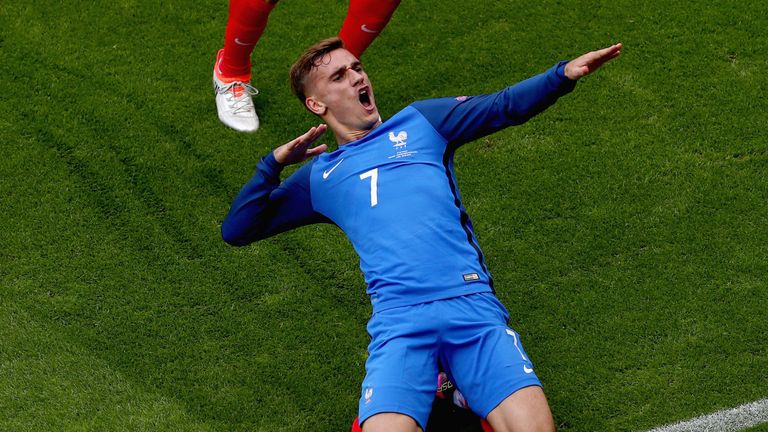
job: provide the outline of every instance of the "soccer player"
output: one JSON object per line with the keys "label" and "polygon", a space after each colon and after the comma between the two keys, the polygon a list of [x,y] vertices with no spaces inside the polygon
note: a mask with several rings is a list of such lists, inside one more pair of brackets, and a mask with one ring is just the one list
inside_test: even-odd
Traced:
{"label": "soccer player", "polygon": [[[213,81],[218,116],[225,125],[242,132],[255,132],[259,126],[259,120],[251,97],[259,92],[250,84],[251,76],[251,54],[266,27],[269,15],[279,0],[230,0],[228,21],[226,26],[224,48],[218,52],[214,68]],[[367,48],[386,26],[401,0],[350,0],[346,17],[338,34],[347,49],[354,55],[359,58]]]}
{"label": "soccer player", "polygon": [[[221,228],[224,240],[233,245],[244,245],[306,224],[333,223],[345,232],[359,256],[374,311],[367,327],[371,339],[359,404],[359,416],[364,432],[426,431],[439,364],[464,395],[473,411],[489,422],[494,431],[553,431],[554,423],[546,398],[517,332],[507,326],[509,313],[496,297],[492,279],[459,192],[453,169],[453,155],[459,146],[509,126],[526,122],[575,88],[576,81],[621,54],[621,43],[556,64],[545,72],[495,93],[470,97],[465,96],[416,101],[382,123],[377,108],[373,88],[359,60],[336,37],[311,46],[291,68],[292,89],[306,108],[325,122],[262,157],[251,180],[239,191]],[[329,126],[340,147],[329,153],[325,144],[313,145]],[[282,183],[279,175],[284,166],[309,160]]]}

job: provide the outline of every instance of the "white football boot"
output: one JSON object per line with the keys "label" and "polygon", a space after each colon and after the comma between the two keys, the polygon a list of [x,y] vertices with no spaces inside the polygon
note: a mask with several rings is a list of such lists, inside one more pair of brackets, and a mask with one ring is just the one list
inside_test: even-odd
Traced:
{"label": "white football boot", "polygon": [[254,107],[252,96],[258,94],[258,90],[250,85],[250,76],[229,78],[222,76],[219,67],[220,63],[223,58],[223,49],[218,52],[213,74],[213,85],[219,119],[227,126],[241,132],[255,132],[259,126],[259,120]]}

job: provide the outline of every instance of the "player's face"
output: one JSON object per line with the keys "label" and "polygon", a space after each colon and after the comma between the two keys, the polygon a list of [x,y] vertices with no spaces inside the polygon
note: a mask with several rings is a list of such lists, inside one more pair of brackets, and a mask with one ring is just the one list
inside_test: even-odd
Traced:
{"label": "player's face", "polygon": [[312,71],[308,78],[307,95],[307,105],[309,109],[324,118],[334,128],[334,123],[344,129],[365,131],[371,129],[377,125],[380,119],[370,81],[359,60],[346,49],[337,49],[327,54],[322,60],[319,66]]}

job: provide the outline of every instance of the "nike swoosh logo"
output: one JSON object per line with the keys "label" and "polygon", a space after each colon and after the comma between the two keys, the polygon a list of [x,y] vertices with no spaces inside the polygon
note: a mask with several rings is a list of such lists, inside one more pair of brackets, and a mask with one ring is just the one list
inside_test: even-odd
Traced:
{"label": "nike swoosh logo", "polygon": [[245,43],[239,40],[239,38],[235,38],[234,42],[239,45],[246,46],[250,46],[255,44],[252,43]]}
{"label": "nike swoosh logo", "polygon": [[219,58],[216,64],[216,69],[218,74],[221,75],[222,75],[222,73],[220,67],[221,63],[223,60],[223,56],[220,58]]}
{"label": "nike swoosh logo", "polygon": [[525,364],[523,367],[524,372],[527,374],[533,373],[533,369],[528,367]]}
{"label": "nike swoosh logo", "polygon": [[324,180],[327,179],[330,174],[342,163],[344,159],[343,158],[338,162],[329,170],[323,172],[323,178]]}
{"label": "nike swoosh logo", "polygon": [[381,31],[379,30],[373,30],[367,27],[365,23],[361,26],[361,30],[364,32],[369,33],[378,33]]}

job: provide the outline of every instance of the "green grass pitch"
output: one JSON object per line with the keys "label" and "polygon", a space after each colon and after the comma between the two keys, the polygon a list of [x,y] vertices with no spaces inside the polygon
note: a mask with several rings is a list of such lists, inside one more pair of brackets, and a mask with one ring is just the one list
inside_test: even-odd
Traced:
{"label": "green grass pitch", "polygon": [[[263,125],[256,135],[237,134],[218,123],[210,82],[212,63],[222,41],[227,12],[226,0],[3,1],[0,9],[0,431],[345,431],[355,416],[368,339],[364,329],[370,310],[354,251],[339,230],[326,226],[307,227],[245,248],[230,248],[219,239],[219,228],[230,202],[263,154],[298,135],[316,122],[290,94],[286,72],[306,45],[339,31],[347,0],[285,0],[278,6],[254,55],[254,83],[263,92],[255,100]],[[541,378],[561,431],[638,431],[768,397],[768,55],[768,13],[763,1],[512,1],[404,1],[389,26],[363,58],[385,118],[417,98],[492,92],[546,69],[556,62],[621,40],[625,46],[622,57],[579,84],[575,92],[532,121],[463,147],[455,159],[460,187],[497,286]]]}

